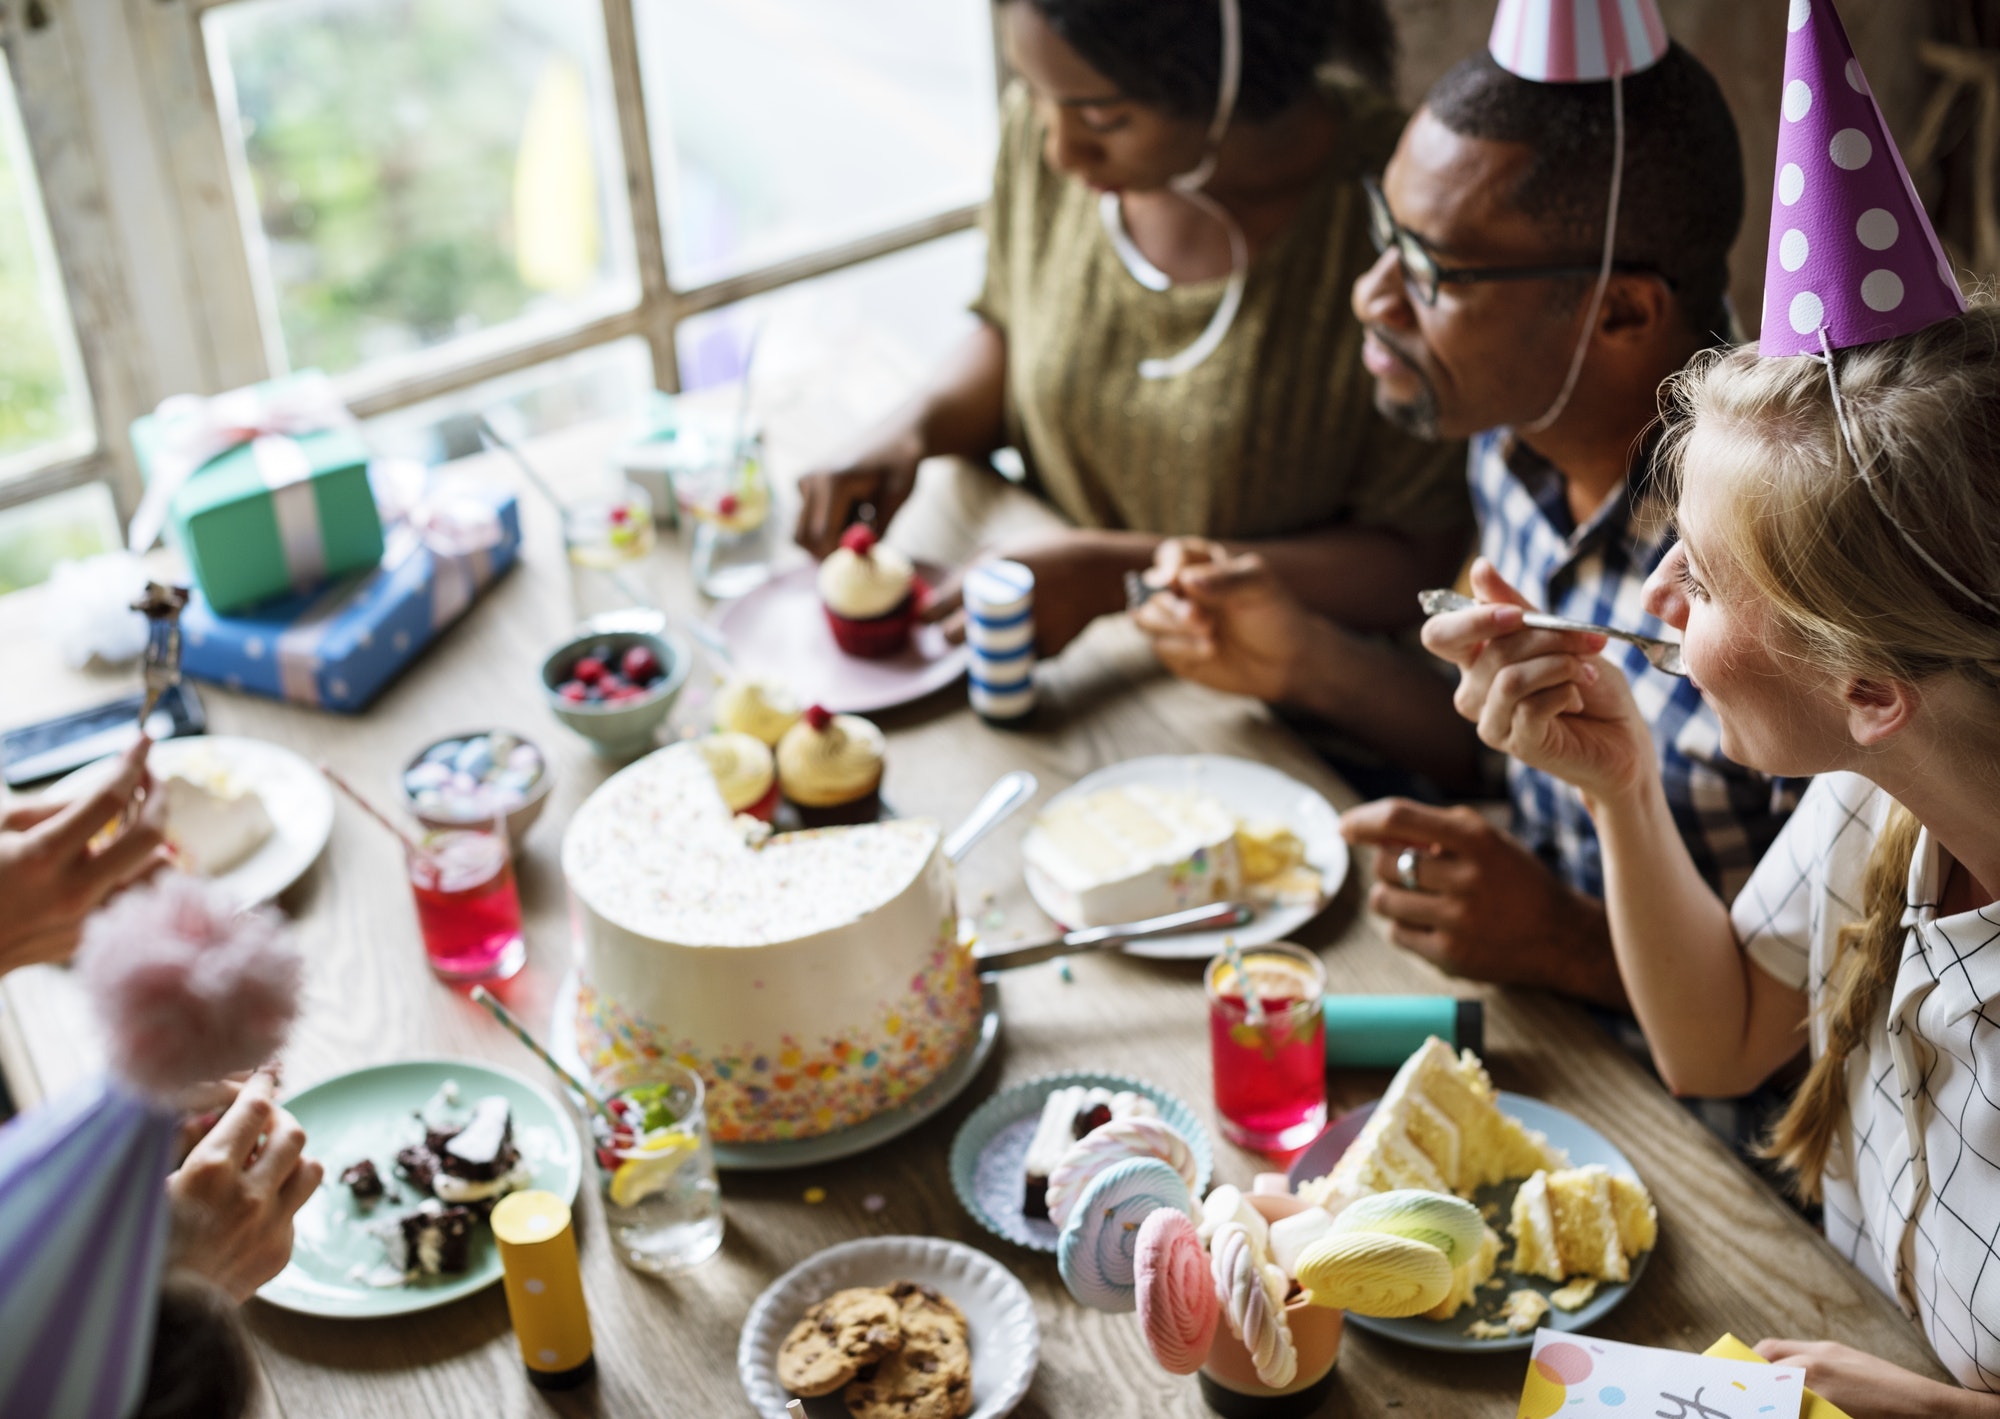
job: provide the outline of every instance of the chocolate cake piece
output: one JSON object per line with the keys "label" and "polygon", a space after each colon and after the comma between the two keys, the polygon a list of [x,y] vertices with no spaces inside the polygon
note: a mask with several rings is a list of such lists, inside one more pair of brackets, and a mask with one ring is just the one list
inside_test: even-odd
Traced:
{"label": "chocolate cake piece", "polygon": [[440,1169],[440,1156],[426,1143],[414,1144],[399,1151],[396,1155],[397,1170],[420,1192],[429,1193],[435,1178]]}
{"label": "chocolate cake piece", "polygon": [[1024,1217],[1048,1219],[1047,1187],[1050,1174],[1074,1142],[1114,1119],[1157,1115],[1157,1107],[1146,1097],[1130,1091],[1115,1091],[1100,1087],[1070,1086],[1054,1089],[1046,1099],[1024,1159]]}
{"label": "chocolate cake piece", "polygon": [[474,1222],[473,1213],[465,1207],[447,1206],[432,1200],[399,1218],[400,1258],[393,1244],[389,1249],[392,1264],[399,1264],[404,1271],[427,1275],[453,1275],[465,1273],[469,1266],[469,1248]]}
{"label": "chocolate cake piece", "polygon": [[472,1120],[441,1143],[430,1145],[437,1154],[441,1170],[453,1176],[471,1181],[491,1181],[508,1172],[519,1158],[518,1151],[512,1146],[510,1105],[503,1096],[494,1095],[481,1098],[474,1107]]}
{"label": "chocolate cake piece", "polygon": [[351,1165],[340,1174],[340,1182],[349,1188],[356,1202],[365,1205],[372,1204],[385,1194],[385,1185],[371,1159],[365,1158]]}

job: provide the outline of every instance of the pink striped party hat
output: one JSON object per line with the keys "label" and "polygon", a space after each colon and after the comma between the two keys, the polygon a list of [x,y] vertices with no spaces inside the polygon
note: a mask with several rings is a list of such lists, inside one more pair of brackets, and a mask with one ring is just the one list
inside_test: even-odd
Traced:
{"label": "pink striped party hat", "polygon": [[1536,82],[1600,82],[1637,73],[1650,67],[1665,55],[1670,43],[1655,0],[1500,0],[1488,46],[1498,65],[1521,78]]}
{"label": "pink striped party hat", "polygon": [[1831,0],[1791,0],[1760,350],[1764,357],[1822,353],[1824,346],[1847,348],[1904,335],[1963,312],[1967,306]]}

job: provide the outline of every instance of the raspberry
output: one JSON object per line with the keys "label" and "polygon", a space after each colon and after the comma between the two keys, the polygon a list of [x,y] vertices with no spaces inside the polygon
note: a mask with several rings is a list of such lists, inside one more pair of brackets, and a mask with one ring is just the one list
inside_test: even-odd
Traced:
{"label": "raspberry", "polygon": [[578,660],[572,668],[572,678],[586,685],[596,684],[607,675],[607,666],[603,660],[590,656],[586,656]]}
{"label": "raspberry", "polygon": [[841,536],[841,546],[859,556],[866,556],[871,553],[878,540],[874,530],[866,524],[857,523],[847,528]]}
{"label": "raspberry", "polygon": [[578,680],[572,679],[562,684],[558,689],[558,694],[565,700],[572,703],[580,703],[586,700],[589,692],[588,687]]}
{"label": "raspberry", "polygon": [[734,516],[740,508],[740,502],[734,494],[725,493],[717,500],[716,509],[719,515],[726,518]]}
{"label": "raspberry", "polygon": [[833,715],[822,706],[815,704],[806,708],[801,718],[816,732],[823,732],[832,721]]}
{"label": "raspberry", "polygon": [[625,652],[620,667],[625,678],[635,684],[648,684],[661,675],[661,667],[655,654],[646,646],[634,645]]}
{"label": "raspberry", "polygon": [[624,505],[616,505],[611,508],[609,515],[611,523],[622,525],[627,522],[631,517],[630,509]]}

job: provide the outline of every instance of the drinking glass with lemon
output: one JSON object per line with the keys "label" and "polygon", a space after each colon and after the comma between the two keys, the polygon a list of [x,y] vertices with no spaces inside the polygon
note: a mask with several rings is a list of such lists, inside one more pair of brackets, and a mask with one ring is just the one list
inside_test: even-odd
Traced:
{"label": "drinking glass with lemon", "polygon": [[696,1073],[670,1061],[642,1061],[613,1068],[597,1077],[616,1127],[594,1112],[590,1116],[600,1189],[615,1250],[630,1267],[655,1275],[683,1272],[710,1258],[720,1246],[724,1227],[713,1158],[704,1118],[702,1081]]}

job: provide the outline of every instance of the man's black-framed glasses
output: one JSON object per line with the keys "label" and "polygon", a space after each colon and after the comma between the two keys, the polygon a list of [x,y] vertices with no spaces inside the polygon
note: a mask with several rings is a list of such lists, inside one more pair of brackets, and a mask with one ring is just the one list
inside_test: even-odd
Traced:
{"label": "man's black-framed glasses", "polygon": [[[1602,268],[1599,263],[1490,267],[1451,267],[1440,264],[1422,238],[1398,224],[1376,179],[1362,178],[1370,209],[1371,236],[1378,255],[1394,247],[1406,287],[1426,306],[1435,306],[1442,285],[1543,279],[1597,275]],[[1651,269],[1616,263],[1613,270],[1628,271]]]}

